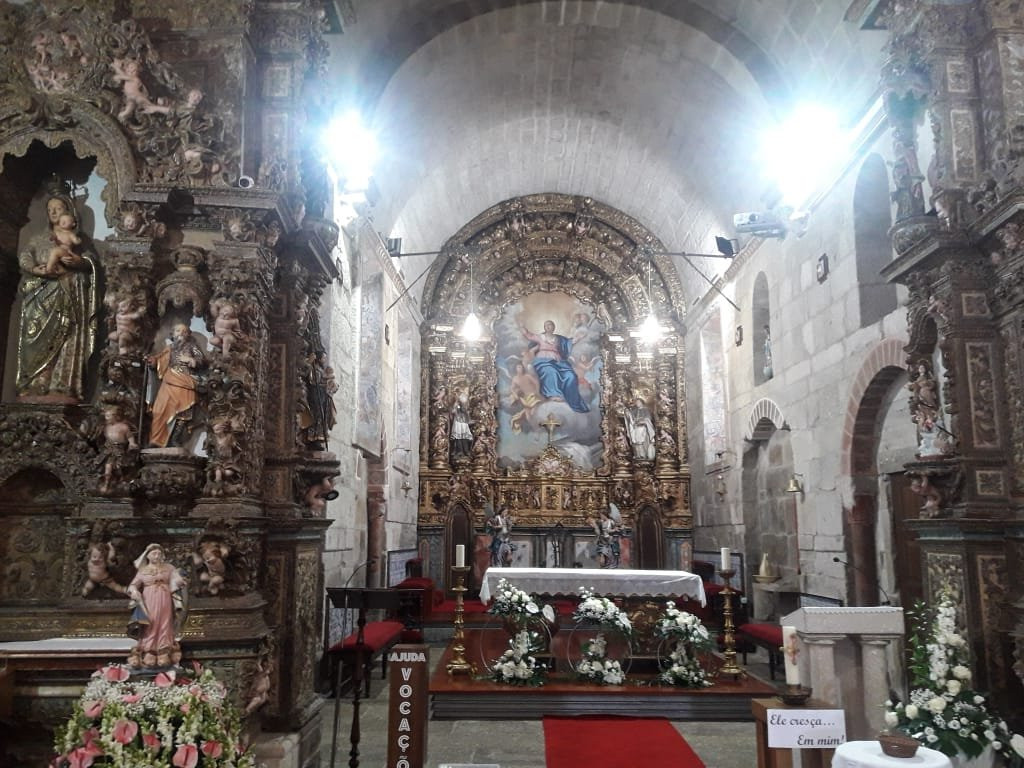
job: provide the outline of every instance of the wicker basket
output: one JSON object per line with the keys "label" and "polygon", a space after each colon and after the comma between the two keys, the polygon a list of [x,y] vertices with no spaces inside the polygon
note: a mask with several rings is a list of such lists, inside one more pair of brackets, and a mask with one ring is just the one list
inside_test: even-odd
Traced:
{"label": "wicker basket", "polygon": [[896,758],[909,758],[915,755],[919,746],[919,742],[907,735],[896,733],[883,733],[878,737],[883,753],[888,756]]}

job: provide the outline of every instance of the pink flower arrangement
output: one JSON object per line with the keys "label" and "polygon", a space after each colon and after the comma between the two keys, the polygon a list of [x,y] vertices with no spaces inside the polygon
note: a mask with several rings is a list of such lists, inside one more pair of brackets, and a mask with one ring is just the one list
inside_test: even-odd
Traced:
{"label": "pink flower arrangement", "polygon": [[56,768],[90,768],[102,766],[123,766],[127,768],[189,768],[217,766],[223,768],[253,768],[254,762],[241,740],[240,714],[227,699],[227,689],[209,671],[196,666],[196,676],[161,673],[152,679],[134,678],[127,667],[115,664],[99,669],[93,676],[68,721],[57,733],[55,747],[58,754],[52,764]]}

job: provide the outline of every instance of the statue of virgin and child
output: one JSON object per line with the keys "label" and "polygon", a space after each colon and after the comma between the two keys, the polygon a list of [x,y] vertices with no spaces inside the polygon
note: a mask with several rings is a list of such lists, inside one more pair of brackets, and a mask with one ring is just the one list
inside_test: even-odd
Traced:
{"label": "statue of virgin and child", "polygon": [[22,277],[19,285],[20,315],[17,357],[16,392],[20,401],[43,403],[77,403],[85,399],[85,374],[96,343],[99,302],[98,255],[89,237],[81,231],[80,216],[67,183],[54,177],[45,189],[46,227],[23,241],[18,261]]}

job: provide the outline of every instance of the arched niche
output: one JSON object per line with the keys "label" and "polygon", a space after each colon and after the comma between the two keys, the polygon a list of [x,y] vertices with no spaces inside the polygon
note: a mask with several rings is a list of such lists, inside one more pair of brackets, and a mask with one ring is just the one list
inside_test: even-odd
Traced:
{"label": "arched niche", "polygon": [[[77,158],[95,157],[95,169],[107,182],[103,192],[104,212],[108,225],[113,226],[121,199],[136,184],[137,170],[131,149],[118,122],[87,102],[75,101],[73,107],[75,119],[73,125],[42,131],[38,126],[21,124],[14,117],[19,114],[18,105],[9,103],[0,107],[0,126],[15,126],[0,130],[0,158],[26,156],[35,143],[54,151],[68,143]],[[9,210],[0,209],[0,217],[10,220],[13,215]],[[6,188],[10,180],[0,176],[0,188]]]}
{"label": "arched niche", "polygon": [[891,206],[886,166],[879,154],[872,153],[865,160],[858,175],[854,191],[853,208],[854,237],[860,317],[860,327],[872,325],[897,308],[897,290],[895,285],[885,282],[880,275],[881,271],[892,259],[892,247],[889,232],[891,225]]}
{"label": "arched niche", "polygon": [[465,564],[471,568],[466,575],[465,587],[472,593],[478,590],[473,560],[475,538],[473,518],[471,511],[463,501],[457,501],[449,508],[445,529],[445,550],[444,571],[446,575],[445,590],[448,594],[456,584],[453,580],[451,569],[456,563],[456,548],[459,544],[465,547]]}
{"label": "arched niche", "polygon": [[770,296],[767,278],[764,272],[759,272],[756,276],[753,289],[751,306],[752,316],[752,360],[754,385],[763,384],[772,378],[774,373],[770,320],[771,315]]}
{"label": "arched niche", "polygon": [[[67,140],[52,148],[40,141],[33,141],[24,156],[4,155],[0,164],[0,186],[4,202],[0,209],[0,252],[11,255],[0,266],[0,275],[6,270],[11,279],[0,279],[0,350],[0,379],[4,400],[13,400],[18,338],[20,334],[21,298],[19,287],[23,278],[17,261],[28,237],[45,227],[46,215],[44,207],[47,187],[54,175],[74,189],[75,215],[83,233],[91,239],[97,229],[106,231],[105,223],[95,221],[97,211],[103,216],[102,205],[98,210],[90,195],[94,188],[106,189],[105,180],[96,173],[97,160],[95,156],[80,156],[73,143]],[[93,275],[93,290],[98,288]]]}
{"label": "arched niche", "polygon": [[0,578],[0,607],[35,606],[56,606],[62,598],[65,542],[67,538],[66,519],[75,511],[75,505],[69,501],[63,480],[44,466],[35,465],[19,468],[0,482],[0,563],[4,564]]}

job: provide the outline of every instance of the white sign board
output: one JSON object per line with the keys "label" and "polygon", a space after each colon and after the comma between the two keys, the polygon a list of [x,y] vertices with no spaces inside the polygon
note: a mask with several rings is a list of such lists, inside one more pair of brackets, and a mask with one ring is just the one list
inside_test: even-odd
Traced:
{"label": "white sign board", "polygon": [[833,748],[846,742],[845,712],[840,709],[768,709],[766,720],[768,735],[768,747],[773,748],[802,749],[816,749]]}

